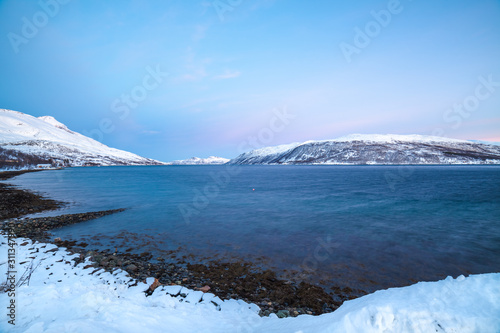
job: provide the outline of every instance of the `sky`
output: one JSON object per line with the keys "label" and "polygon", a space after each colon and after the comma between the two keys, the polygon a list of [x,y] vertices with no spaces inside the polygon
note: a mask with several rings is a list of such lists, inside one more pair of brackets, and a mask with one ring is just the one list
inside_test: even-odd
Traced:
{"label": "sky", "polygon": [[254,148],[311,140],[332,139],[353,133],[372,134],[418,134],[500,142],[500,1],[496,0],[418,0],[360,1],[244,0],[42,0],[38,1],[0,0],[0,107],[38,116],[51,115],[70,128],[110,146],[162,161],[214,155],[230,158]]}

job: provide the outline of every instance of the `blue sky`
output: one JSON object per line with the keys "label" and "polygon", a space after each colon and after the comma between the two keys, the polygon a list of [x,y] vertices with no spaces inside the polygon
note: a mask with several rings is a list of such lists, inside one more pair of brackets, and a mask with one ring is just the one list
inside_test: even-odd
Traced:
{"label": "blue sky", "polygon": [[[74,130],[91,136],[110,146],[164,161],[212,155],[234,157],[245,147],[273,145],[315,139],[329,139],[352,133],[432,134],[465,139],[500,140],[500,1],[427,1],[419,0],[383,1],[209,0],[194,1],[58,0],[25,1],[3,0],[0,4],[0,108],[12,109],[36,116],[51,115]],[[290,115],[280,120],[276,113]]]}

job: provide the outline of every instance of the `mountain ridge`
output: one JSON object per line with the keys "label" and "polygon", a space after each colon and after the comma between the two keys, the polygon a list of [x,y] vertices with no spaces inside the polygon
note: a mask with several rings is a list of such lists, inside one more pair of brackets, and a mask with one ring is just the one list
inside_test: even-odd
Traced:
{"label": "mountain ridge", "polygon": [[0,163],[7,167],[16,168],[22,167],[26,164],[33,166],[29,161],[44,161],[55,166],[91,166],[130,165],[163,165],[164,163],[156,160],[145,158],[129,152],[109,147],[95,140],[70,130],[67,126],[61,123],[51,116],[36,117],[17,111],[0,109]]}
{"label": "mountain ridge", "polygon": [[257,149],[241,154],[227,163],[232,164],[270,164],[274,165],[285,164],[325,164],[340,165],[379,164],[383,165],[406,164],[500,164],[500,147],[495,145],[479,143],[463,140],[420,135],[368,134],[354,134],[330,140],[305,141],[301,143],[297,143]]}
{"label": "mountain ridge", "polygon": [[350,165],[377,164],[385,165],[404,164],[500,164],[500,143],[463,140],[423,135],[368,134],[353,134],[329,140],[313,140],[255,149],[241,154],[231,160],[213,156],[204,159],[195,157],[166,163],[142,157],[132,153],[112,148],[72,130],[51,116],[34,117],[17,111],[0,109],[0,168],[4,167],[16,168],[46,163],[56,166],[159,165],[211,165],[234,164],[312,164]]}

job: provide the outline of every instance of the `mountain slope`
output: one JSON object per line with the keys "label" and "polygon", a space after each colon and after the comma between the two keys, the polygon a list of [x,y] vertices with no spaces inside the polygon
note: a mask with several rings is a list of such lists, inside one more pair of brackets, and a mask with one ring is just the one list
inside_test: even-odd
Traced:
{"label": "mountain slope", "polygon": [[[20,157],[26,160],[31,156],[45,161],[55,165],[79,166],[100,165],[154,165],[163,163],[150,159],[144,158],[135,154],[109,147],[81,134],[72,131],[51,116],[46,116],[37,118],[20,112],[0,109],[0,158],[2,154],[5,160],[9,155],[11,166],[15,166],[16,162]],[[12,151],[17,152],[12,155]]]}
{"label": "mountain slope", "polygon": [[202,158],[194,157],[184,160],[178,160],[167,163],[165,164],[172,165],[217,165],[224,164],[230,161],[230,160],[225,158],[213,156],[211,156],[207,158]]}
{"label": "mountain slope", "polygon": [[355,134],[333,140],[317,141],[309,141],[302,143],[257,149],[240,155],[228,163],[232,164],[500,164],[500,147],[497,146],[439,137],[415,135],[365,135]]}

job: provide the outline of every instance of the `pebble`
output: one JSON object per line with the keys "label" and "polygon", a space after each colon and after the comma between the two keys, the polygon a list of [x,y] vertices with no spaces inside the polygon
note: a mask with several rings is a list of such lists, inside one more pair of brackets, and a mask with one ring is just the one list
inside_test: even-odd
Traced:
{"label": "pebble", "polygon": [[132,264],[131,264],[127,266],[126,269],[128,271],[137,271],[138,267],[136,265]]}
{"label": "pebble", "polygon": [[280,318],[285,318],[290,316],[290,312],[287,310],[280,310],[275,314]]}

